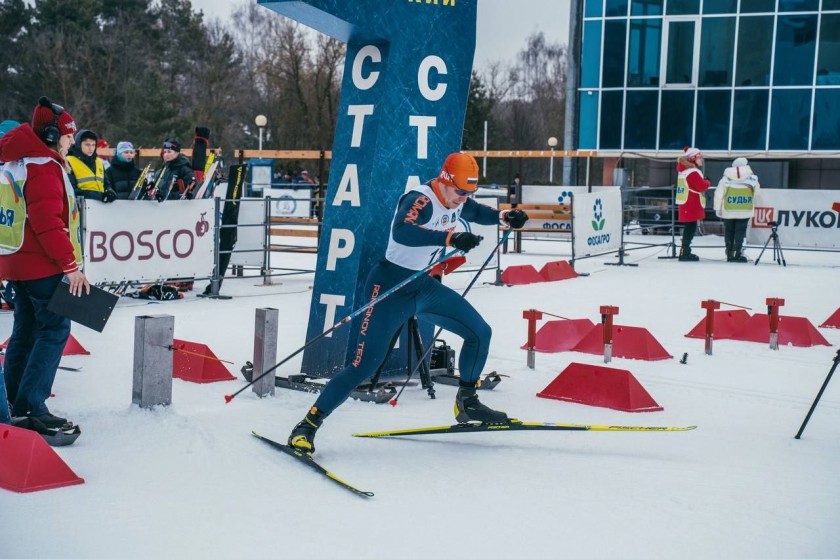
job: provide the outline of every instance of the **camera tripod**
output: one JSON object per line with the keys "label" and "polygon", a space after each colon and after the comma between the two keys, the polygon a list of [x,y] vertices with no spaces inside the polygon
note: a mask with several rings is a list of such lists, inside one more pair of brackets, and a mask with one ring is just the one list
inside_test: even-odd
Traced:
{"label": "camera tripod", "polygon": [[[409,371],[412,371],[415,363],[419,362],[419,374],[422,387],[426,389],[428,394],[431,399],[435,399],[435,389],[429,364],[425,360],[426,355],[423,344],[417,319],[416,317],[411,317],[406,324],[408,331],[407,345],[408,353],[407,367]],[[372,378],[370,386],[376,386],[387,362],[401,333],[400,329],[394,336],[388,351],[382,363]]]}
{"label": "camera tripod", "polygon": [[754,264],[757,265],[768,246],[772,240],[773,246],[772,250],[774,262],[785,267],[786,267],[786,264],[783,253],[777,230],[777,222],[772,222],[768,223],[771,227],[771,232],[769,237],[765,243]]}

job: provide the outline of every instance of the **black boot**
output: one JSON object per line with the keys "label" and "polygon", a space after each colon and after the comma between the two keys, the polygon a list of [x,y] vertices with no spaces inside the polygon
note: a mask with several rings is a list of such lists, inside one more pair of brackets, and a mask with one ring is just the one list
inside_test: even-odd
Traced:
{"label": "black boot", "polygon": [[73,423],[64,418],[52,415],[52,414],[48,412],[39,416],[29,415],[38,421],[47,428],[52,429],[72,428]]}
{"label": "black boot", "polygon": [[737,249],[733,250],[732,257],[730,261],[740,263],[747,263],[748,259],[742,255],[742,251],[740,247]]}
{"label": "black boot", "polygon": [[727,243],[726,246],[725,250],[726,254],[726,261],[728,262],[732,262],[732,256],[733,256],[731,243]]}
{"label": "black boot", "polygon": [[326,415],[313,406],[301,422],[296,425],[291,432],[287,445],[310,455],[315,452],[314,440],[317,430],[321,425]]}
{"label": "black boot", "polygon": [[680,252],[678,259],[680,261],[699,261],[699,257],[691,252],[690,247],[682,246]]}
{"label": "black boot", "polygon": [[457,423],[465,423],[471,421],[475,421],[485,423],[504,423],[508,418],[506,413],[490,409],[479,401],[474,383],[470,384],[460,384],[456,397],[454,411]]}

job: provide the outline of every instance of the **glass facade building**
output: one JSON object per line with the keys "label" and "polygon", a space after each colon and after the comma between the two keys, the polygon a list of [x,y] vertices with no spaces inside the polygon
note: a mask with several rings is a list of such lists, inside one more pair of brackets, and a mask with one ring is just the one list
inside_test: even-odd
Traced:
{"label": "glass facade building", "polygon": [[579,111],[579,148],[603,151],[644,152],[671,151],[692,145],[711,152],[768,153],[810,152],[814,157],[840,151],[840,0],[583,0],[583,11]]}

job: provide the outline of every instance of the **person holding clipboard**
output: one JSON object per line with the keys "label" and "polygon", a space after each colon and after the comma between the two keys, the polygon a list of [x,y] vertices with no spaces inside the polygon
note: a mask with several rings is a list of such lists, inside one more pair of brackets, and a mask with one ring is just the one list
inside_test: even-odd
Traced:
{"label": "person holding clipboard", "polygon": [[11,130],[0,139],[0,161],[5,161],[0,176],[0,204],[3,214],[0,224],[0,276],[11,281],[15,290],[13,331],[6,350],[5,363],[5,383],[14,421],[25,417],[32,428],[56,430],[73,429],[72,422],[51,413],[46,405],[63,351],[70,334],[70,319],[48,310],[49,302],[62,280],[69,282],[69,292],[77,298],[90,291],[90,285],[83,271],[79,209],[67,173],[66,156],[76,130],[74,119],[68,112],[42,96],[34,110],[31,124],[25,123]]}

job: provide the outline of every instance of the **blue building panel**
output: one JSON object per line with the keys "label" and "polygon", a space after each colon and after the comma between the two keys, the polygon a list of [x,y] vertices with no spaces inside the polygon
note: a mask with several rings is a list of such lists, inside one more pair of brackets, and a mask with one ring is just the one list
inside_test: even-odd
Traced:
{"label": "blue building panel", "polygon": [[817,19],[816,13],[811,15],[789,15],[779,16],[777,20],[773,85],[778,86],[793,86],[810,85],[813,81],[813,73],[816,47]]}
{"label": "blue building panel", "polygon": [[583,34],[581,78],[581,88],[599,88],[600,80],[601,56],[601,34],[602,22],[598,20],[596,21],[586,21],[583,26]]}
{"label": "blue building panel", "polygon": [[812,89],[778,89],[773,92],[771,107],[769,150],[798,151],[808,150]]}
{"label": "blue building panel", "polygon": [[599,92],[595,91],[581,92],[579,103],[579,140],[578,144],[580,149],[591,150],[597,148],[597,131],[599,100]]}
{"label": "blue building panel", "polygon": [[840,88],[833,89],[817,89],[815,94],[814,111],[812,123],[813,129],[812,150],[837,150],[840,127]]}

